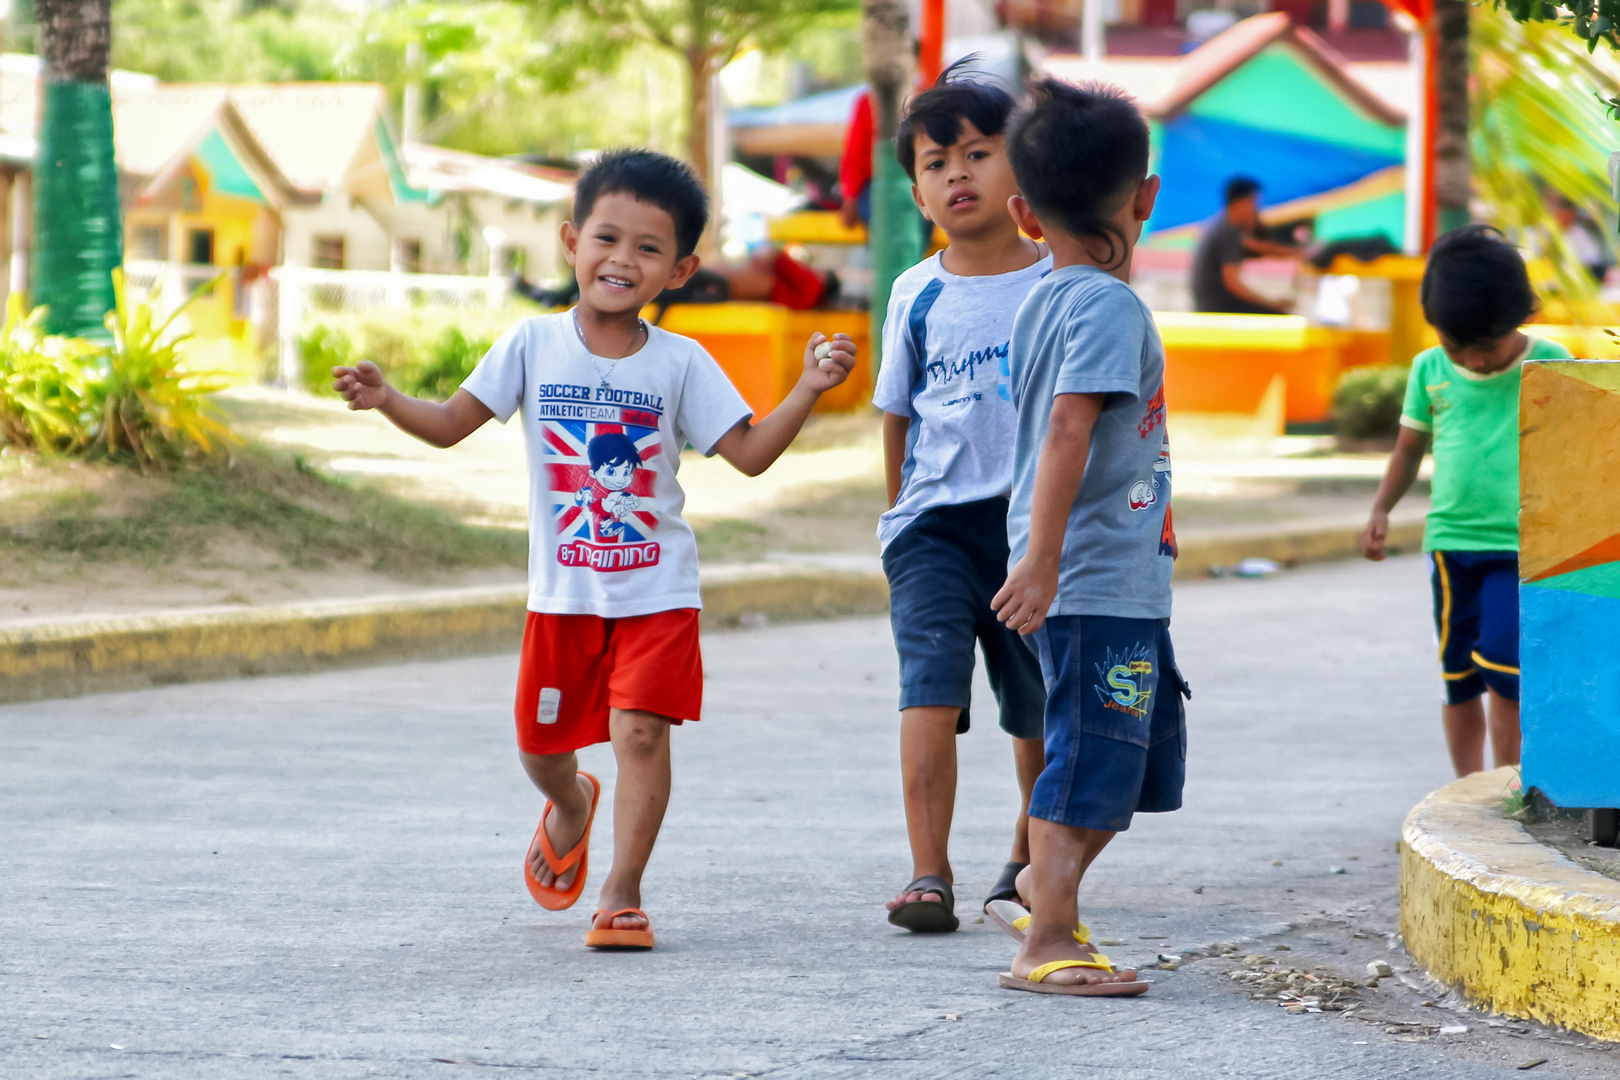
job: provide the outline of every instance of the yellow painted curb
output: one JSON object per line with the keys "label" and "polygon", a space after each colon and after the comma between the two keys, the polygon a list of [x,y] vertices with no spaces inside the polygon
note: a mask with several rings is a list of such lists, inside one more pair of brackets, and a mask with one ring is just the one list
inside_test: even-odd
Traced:
{"label": "yellow painted curb", "polygon": [[[266,608],[193,610],[153,616],[82,620],[47,625],[0,627],[0,702],[20,702],[213,679],[308,672],[327,668],[508,651],[518,647],[526,617],[527,588],[513,587],[451,590],[391,599],[313,603]],[[711,628],[739,625],[745,616],[757,614],[776,621],[884,612],[888,604],[887,584],[881,574],[844,572],[819,568],[767,565],[719,568],[703,575],[704,625]]]}
{"label": "yellow painted curb", "polygon": [[1461,989],[1469,1000],[1496,1013],[1532,1019],[1610,1040],[1620,1040],[1620,882],[1579,867],[1560,853],[1535,841],[1518,823],[1502,816],[1501,802],[1515,776],[1506,768],[1464,778],[1426,797],[1406,818],[1401,845],[1401,928],[1407,949],[1436,979]]}
{"label": "yellow painted curb", "polygon": [[[1359,538],[1365,522],[1359,520],[1331,521],[1271,529],[1246,528],[1202,531],[1182,539],[1174,573],[1177,580],[1205,576],[1212,568],[1232,566],[1249,557],[1263,558],[1287,565],[1355,557],[1359,555]],[[1421,549],[1424,525],[1422,517],[1392,521],[1386,543],[1391,553]]]}
{"label": "yellow painted curb", "polygon": [[[498,652],[517,647],[526,615],[526,588],[513,586],[420,594],[401,598],[313,603],[269,608],[192,610],[162,615],[72,621],[46,625],[0,627],[0,702],[21,702],[211,679],[307,672],[326,668]],[[787,621],[887,612],[889,587],[877,570],[842,570],[810,565],[755,564],[715,567],[702,572],[703,626],[713,629],[739,626],[750,616]],[[1286,564],[1354,555],[1359,525],[1331,521],[1282,530],[1233,530],[1189,536],[1183,544],[1175,576],[1189,578],[1254,555]],[[1391,546],[1414,547],[1421,542],[1421,523],[1392,526]]]}

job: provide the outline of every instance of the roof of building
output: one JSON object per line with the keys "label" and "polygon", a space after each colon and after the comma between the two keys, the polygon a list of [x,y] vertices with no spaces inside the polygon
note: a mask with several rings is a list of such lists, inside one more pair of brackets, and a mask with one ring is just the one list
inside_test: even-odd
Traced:
{"label": "roof of building", "polygon": [[573,185],[556,179],[560,171],[530,165],[511,159],[492,158],[418,143],[405,143],[399,149],[410,185],[436,193],[463,192],[480,192],[516,200],[545,205],[564,202],[572,199]]}

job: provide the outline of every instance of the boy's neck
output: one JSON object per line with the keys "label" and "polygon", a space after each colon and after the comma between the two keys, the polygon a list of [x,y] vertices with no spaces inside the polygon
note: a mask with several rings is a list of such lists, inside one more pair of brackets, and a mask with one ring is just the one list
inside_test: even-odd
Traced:
{"label": "boy's neck", "polygon": [[639,309],[633,309],[622,312],[604,312],[581,300],[572,311],[572,316],[588,351],[598,356],[619,357],[631,355],[646,343],[641,334],[642,322]]}
{"label": "boy's neck", "polygon": [[999,275],[1023,270],[1037,262],[1043,256],[1039,244],[1021,234],[1009,216],[1006,228],[998,227],[983,234],[947,235],[949,245],[941,254],[941,265],[948,273],[962,277]]}
{"label": "boy's neck", "polygon": [[1052,253],[1054,270],[1072,266],[1089,266],[1094,267],[1124,282],[1129,283],[1135,245],[1115,236],[1112,254],[1117,256],[1120,243],[1125,243],[1124,258],[1115,265],[1105,266],[1096,256],[1109,254],[1103,241],[1093,238],[1080,239],[1059,230],[1044,230],[1046,242]]}

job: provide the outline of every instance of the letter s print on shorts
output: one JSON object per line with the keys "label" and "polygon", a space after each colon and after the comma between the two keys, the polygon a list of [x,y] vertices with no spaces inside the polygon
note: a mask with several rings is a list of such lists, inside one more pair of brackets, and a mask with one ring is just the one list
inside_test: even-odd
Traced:
{"label": "letter s print on shorts", "polygon": [[555,557],[561,565],[610,572],[657,565],[660,545],[649,537],[658,527],[654,491],[655,471],[643,464],[659,453],[661,436],[654,416],[638,412],[655,425],[543,419],[541,425],[552,515],[559,539]]}

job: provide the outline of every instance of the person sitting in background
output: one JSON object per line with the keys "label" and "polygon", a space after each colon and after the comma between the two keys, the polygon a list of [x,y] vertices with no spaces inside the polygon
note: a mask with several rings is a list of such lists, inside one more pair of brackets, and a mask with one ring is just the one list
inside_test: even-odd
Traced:
{"label": "person sitting in background", "polygon": [[1254,235],[1259,219],[1259,182],[1239,175],[1227,181],[1224,194],[1225,210],[1205,228],[1193,260],[1192,285],[1196,311],[1217,313],[1286,314],[1287,310],[1250,288],[1240,279],[1243,261],[1258,256],[1297,258],[1303,253],[1299,247],[1260,239]]}
{"label": "person sitting in background", "polygon": [[1613,261],[1599,231],[1589,218],[1583,215],[1572,200],[1560,195],[1553,198],[1552,215],[1566,246],[1597,283],[1602,283]]}

